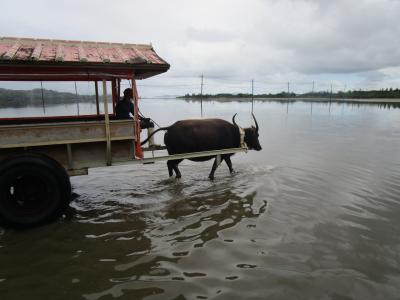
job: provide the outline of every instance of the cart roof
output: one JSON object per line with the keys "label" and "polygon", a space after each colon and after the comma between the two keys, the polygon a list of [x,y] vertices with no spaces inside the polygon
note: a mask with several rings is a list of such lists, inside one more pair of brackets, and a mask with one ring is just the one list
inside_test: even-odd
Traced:
{"label": "cart roof", "polygon": [[0,37],[0,80],[95,80],[115,78],[129,78],[144,79],[167,71],[171,65],[158,56],[151,45],[79,41],[40,39],[5,37]]}

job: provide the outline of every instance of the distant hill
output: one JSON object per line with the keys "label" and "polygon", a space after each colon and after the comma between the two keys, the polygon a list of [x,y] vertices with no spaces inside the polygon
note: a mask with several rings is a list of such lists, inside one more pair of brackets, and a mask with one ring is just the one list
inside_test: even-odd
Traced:
{"label": "distant hill", "polygon": [[70,104],[78,102],[82,103],[96,103],[95,95],[77,95],[73,93],[65,92],[60,92],[52,90],[43,89],[21,90],[12,90],[0,88],[0,108],[9,107],[15,107],[13,108],[32,106],[41,106],[44,99],[45,105]]}

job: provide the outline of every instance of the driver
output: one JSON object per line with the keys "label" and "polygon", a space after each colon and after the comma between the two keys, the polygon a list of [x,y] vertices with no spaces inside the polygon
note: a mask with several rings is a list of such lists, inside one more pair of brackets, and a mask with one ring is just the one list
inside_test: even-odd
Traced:
{"label": "driver", "polygon": [[[122,120],[123,119],[130,119],[133,117],[134,113],[134,105],[132,101],[133,97],[133,92],[132,88],[126,88],[123,93],[124,95],[117,104],[116,107],[116,119]],[[140,127],[142,129],[148,129],[148,135],[149,135],[153,132],[154,128],[154,124],[151,120],[150,118],[146,118],[139,115]],[[149,138],[149,146],[150,146],[154,145],[154,141],[152,136],[150,140]]]}

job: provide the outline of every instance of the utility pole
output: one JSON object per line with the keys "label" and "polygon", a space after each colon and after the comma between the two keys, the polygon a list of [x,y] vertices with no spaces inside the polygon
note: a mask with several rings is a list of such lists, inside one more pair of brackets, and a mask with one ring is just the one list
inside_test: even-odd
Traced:
{"label": "utility pole", "polygon": [[333,87],[332,89],[332,84],[331,82],[330,89],[330,102],[332,99],[332,95]]}
{"label": "utility pole", "polygon": [[314,80],[312,83],[312,94],[314,94],[315,82]]}
{"label": "utility pole", "polygon": [[203,107],[202,103],[203,99],[203,81],[204,77],[202,73],[201,78],[201,95],[200,99],[201,103],[201,117],[203,117]]}
{"label": "utility pole", "polygon": [[253,114],[254,100],[254,81],[252,78],[252,110],[251,110]]}

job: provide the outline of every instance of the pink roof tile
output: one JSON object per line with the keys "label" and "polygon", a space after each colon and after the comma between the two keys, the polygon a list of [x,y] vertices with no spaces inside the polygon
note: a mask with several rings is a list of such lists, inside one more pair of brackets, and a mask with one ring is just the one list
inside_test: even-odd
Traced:
{"label": "pink roof tile", "polygon": [[[55,61],[68,63],[69,62],[77,63],[81,62],[104,63],[114,63],[118,64],[133,63],[162,64],[168,64],[157,55],[151,45],[112,43],[89,42],[81,41],[53,40],[37,39],[15,38],[0,37],[0,60],[17,61],[35,60],[43,62],[55,62]],[[6,56],[7,53],[12,55]]]}
{"label": "pink roof tile", "polygon": [[86,78],[104,78],[104,76],[116,76],[122,78],[130,78],[134,76],[139,79],[147,78],[165,72],[169,69],[169,64],[156,54],[151,45],[95,42],[39,39],[0,37],[0,80],[12,80],[16,79],[29,80],[40,78]]}

